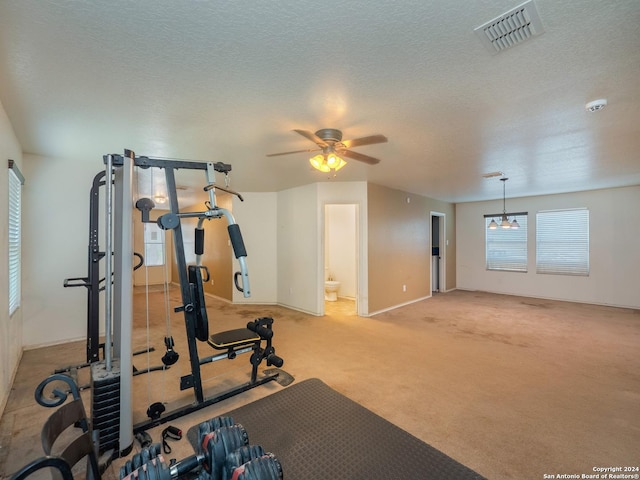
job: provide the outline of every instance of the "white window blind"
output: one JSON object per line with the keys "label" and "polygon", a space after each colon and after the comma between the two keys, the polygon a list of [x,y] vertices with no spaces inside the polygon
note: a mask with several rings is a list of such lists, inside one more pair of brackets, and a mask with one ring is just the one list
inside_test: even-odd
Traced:
{"label": "white window blind", "polygon": [[493,229],[488,228],[492,218],[490,217],[485,218],[486,246],[486,270],[493,270],[523,272],[527,272],[527,215],[515,217],[521,228],[516,229],[504,229],[500,227]]}
{"label": "white window blind", "polygon": [[157,224],[153,223],[144,223],[145,261],[146,266],[161,266],[165,264],[165,256],[164,258],[165,247],[164,243],[165,237],[165,231],[161,229]]}
{"label": "white window blind", "polygon": [[553,274],[589,276],[589,209],[572,209],[568,210],[540,211],[536,215],[536,271],[540,274]]}
{"label": "white window blind", "polygon": [[9,160],[8,187],[9,198],[8,213],[8,243],[9,295],[9,315],[11,316],[17,309],[20,305],[21,295],[21,192],[24,179],[12,160]]}

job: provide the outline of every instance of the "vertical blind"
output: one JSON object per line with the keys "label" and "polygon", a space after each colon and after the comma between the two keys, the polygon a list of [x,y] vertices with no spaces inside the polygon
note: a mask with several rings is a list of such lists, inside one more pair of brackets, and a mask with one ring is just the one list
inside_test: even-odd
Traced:
{"label": "vertical blind", "polygon": [[164,242],[165,238],[165,231],[161,229],[157,224],[153,223],[144,223],[145,261],[145,266],[161,266],[165,264],[165,260],[164,256],[165,250]]}
{"label": "vertical blind", "polygon": [[554,274],[588,276],[589,272],[589,209],[580,209],[545,211],[538,212],[536,218],[536,272],[542,274]]}
{"label": "vertical blind", "polygon": [[9,283],[9,315],[12,315],[20,305],[21,293],[21,227],[21,186],[24,180],[22,176],[11,160],[9,162],[8,186],[9,196],[8,227],[8,237],[9,246],[8,251]]}
{"label": "vertical blind", "polygon": [[516,218],[521,228],[515,229],[504,229],[499,227],[495,229],[488,228],[492,218],[485,218],[486,246],[486,270],[493,270],[527,272],[527,214]]}

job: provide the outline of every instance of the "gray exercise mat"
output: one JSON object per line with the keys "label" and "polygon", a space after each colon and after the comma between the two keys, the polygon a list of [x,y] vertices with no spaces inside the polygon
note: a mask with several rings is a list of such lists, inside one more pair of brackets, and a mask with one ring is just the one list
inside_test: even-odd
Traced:
{"label": "gray exercise mat", "polygon": [[[267,451],[274,453],[281,463],[285,480],[299,480],[360,479],[365,480],[424,479],[451,480],[484,479],[480,475],[398,427],[334,390],[318,379],[310,379],[295,384],[281,391],[226,413],[247,430],[251,444],[259,444]],[[197,444],[197,425],[189,429],[187,436],[192,445]]]}

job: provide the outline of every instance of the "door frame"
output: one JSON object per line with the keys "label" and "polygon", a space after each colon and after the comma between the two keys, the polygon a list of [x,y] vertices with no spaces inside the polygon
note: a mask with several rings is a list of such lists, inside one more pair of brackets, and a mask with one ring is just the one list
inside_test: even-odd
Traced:
{"label": "door frame", "polygon": [[362,310],[360,303],[362,295],[360,290],[362,286],[361,269],[361,254],[362,254],[360,242],[361,238],[360,213],[360,204],[357,202],[334,202],[328,201],[322,204],[320,226],[321,224],[320,246],[319,265],[320,289],[318,297],[319,315],[325,316],[324,283],[325,250],[326,242],[326,210],[327,206],[336,205],[349,205],[355,207],[355,258],[356,292],[355,305],[356,315],[360,315]]}
{"label": "door frame", "polygon": [[[429,235],[429,249],[431,250],[433,243],[433,230],[432,225],[433,217],[438,217],[439,233],[438,241],[439,245],[439,292],[446,292],[446,258],[447,242],[445,233],[446,229],[446,214],[441,212],[432,211],[430,212]],[[431,290],[430,293],[433,294],[433,285],[430,284],[433,277],[433,264],[432,260],[429,264],[429,271],[430,275],[429,280]]]}

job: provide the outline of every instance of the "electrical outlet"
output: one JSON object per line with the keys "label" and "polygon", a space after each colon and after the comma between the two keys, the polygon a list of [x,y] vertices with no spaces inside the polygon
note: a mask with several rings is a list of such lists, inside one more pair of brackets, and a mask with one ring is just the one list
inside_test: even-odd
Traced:
{"label": "electrical outlet", "polygon": [[211,285],[214,285],[214,279],[211,279]]}
{"label": "electrical outlet", "polygon": [[407,288],[406,285],[404,285],[402,286],[403,292],[406,292]]}

